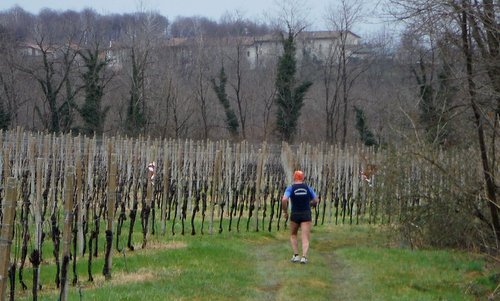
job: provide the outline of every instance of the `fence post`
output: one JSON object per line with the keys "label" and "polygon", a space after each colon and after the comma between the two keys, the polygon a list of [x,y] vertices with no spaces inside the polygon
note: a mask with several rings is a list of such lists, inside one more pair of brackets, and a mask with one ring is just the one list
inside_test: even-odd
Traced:
{"label": "fence post", "polygon": [[5,300],[8,279],[8,272],[10,260],[10,252],[13,236],[15,212],[17,199],[16,180],[12,177],[8,177],[7,182],[6,198],[3,203],[4,215],[0,235],[0,300]]}

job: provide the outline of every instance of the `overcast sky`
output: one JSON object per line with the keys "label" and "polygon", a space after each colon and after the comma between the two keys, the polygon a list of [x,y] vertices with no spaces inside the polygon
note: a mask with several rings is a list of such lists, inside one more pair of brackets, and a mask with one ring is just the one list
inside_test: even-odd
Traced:
{"label": "overcast sky", "polygon": [[[79,11],[85,8],[94,8],[99,14],[122,13],[129,13],[141,10],[151,10],[156,11],[172,20],[177,16],[203,16],[218,21],[223,14],[238,11],[246,18],[257,21],[266,21],[266,16],[270,17],[277,14],[277,6],[275,0],[141,0],[87,0],[83,1],[75,0],[0,0],[0,10],[5,10],[17,5],[30,12],[36,15],[42,8],[48,8],[56,10],[72,10]],[[303,0],[309,8],[309,18],[312,23],[314,30],[325,29],[324,21],[324,13],[325,9],[329,3],[336,3],[336,0]],[[381,22],[374,18],[355,28],[355,31],[368,32],[372,32],[382,27]],[[374,15],[373,9],[381,9],[376,4],[380,0],[365,0],[369,5],[367,9],[368,14],[372,16]]]}

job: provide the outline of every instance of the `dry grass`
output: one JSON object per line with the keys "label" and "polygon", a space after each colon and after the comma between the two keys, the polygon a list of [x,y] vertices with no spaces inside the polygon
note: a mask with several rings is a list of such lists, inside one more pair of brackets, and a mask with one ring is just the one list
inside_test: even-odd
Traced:
{"label": "dry grass", "polygon": [[182,241],[178,241],[164,242],[156,240],[152,241],[148,241],[145,249],[142,249],[142,244],[140,243],[134,245],[134,249],[138,252],[146,252],[153,251],[161,249],[165,250],[170,249],[180,249],[185,248],[187,247],[187,243]]}

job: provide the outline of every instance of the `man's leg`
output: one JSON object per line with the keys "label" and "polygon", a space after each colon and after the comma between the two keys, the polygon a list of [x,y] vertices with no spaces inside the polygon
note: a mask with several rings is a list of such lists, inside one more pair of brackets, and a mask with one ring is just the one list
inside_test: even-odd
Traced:
{"label": "man's leg", "polygon": [[298,230],[299,226],[300,225],[292,221],[290,221],[290,229],[291,231],[290,240],[294,254],[299,254],[298,248],[297,237]]}
{"label": "man's leg", "polygon": [[306,222],[302,222],[300,225],[301,229],[302,251],[302,255],[303,257],[307,257],[309,246],[310,233],[312,222],[310,221]]}

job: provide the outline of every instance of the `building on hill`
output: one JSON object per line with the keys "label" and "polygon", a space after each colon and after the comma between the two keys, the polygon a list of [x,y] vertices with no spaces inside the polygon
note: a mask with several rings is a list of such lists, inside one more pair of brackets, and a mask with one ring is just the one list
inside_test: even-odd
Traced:
{"label": "building on hill", "polygon": [[50,56],[55,56],[55,50],[51,47],[46,49],[42,49],[39,44],[32,42],[21,42],[16,45],[16,47],[18,52],[21,56],[26,57],[38,57],[43,55],[43,51],[44,51]]}
{"label": "building on hill", "polygon": [[[341,32],[335,31],[305,31],[298,34],[296,38],[296,50],[297,60],[299,64],[303,61],[304,55],[308,55],[310,59],[321,62],[338,52],[338,47],[340,44]],[[247,45],[247,58],[251,66],[254,67],[261,65],[268,57],[277,57],[281,55],[283,51],[281,41],[282,37],[278,34],[269,34],[264,36],[255,37],[251,43]],[[355,51],[359,46],[361,37],[349,31],[345,33],[346,42],[345,44],[349,52]]]}
{"label": "building on hill", "polygon": [[[281,55],[283,51],[281,35],[276,33],[252,37],[248,36],[242,37],[210,38],[203,39],[202,43],[204,47],[233,48],[237,47],[243,50],[243,53],[252,69],[261,66],[266,66],[269,60],[275,61],[275,59]],[[300,65],[306,55],[312,60],[320,62],[325,61],[338,53],[342,33],[337,31],[309,31],[299,33],[296,38],[297,60]],[[184,57],[189,55],[194,47],[201,45],[198,38],[173,38],[167,42],[166,47],[173,48]],[[345,45],[349,55],[359,50],[361,37],[349,31],[345,33]]]}

